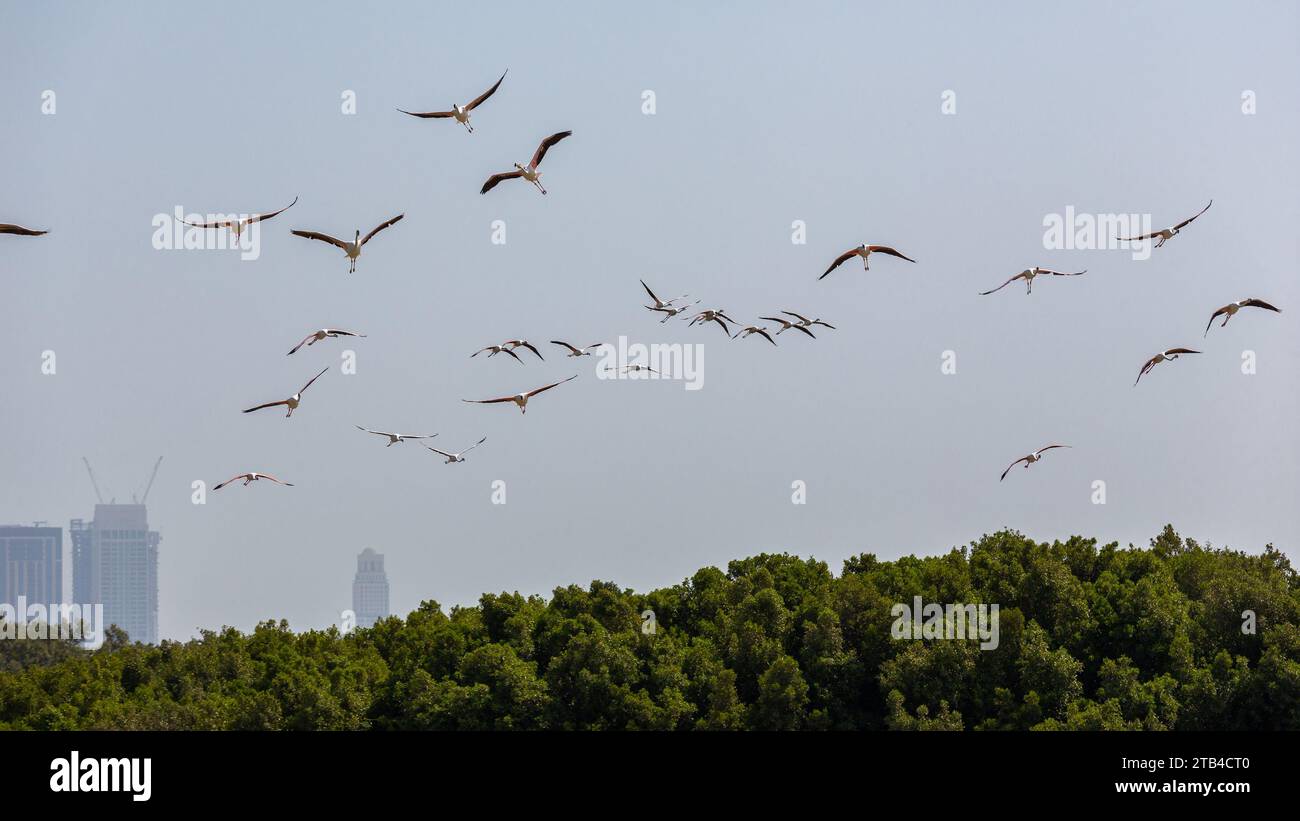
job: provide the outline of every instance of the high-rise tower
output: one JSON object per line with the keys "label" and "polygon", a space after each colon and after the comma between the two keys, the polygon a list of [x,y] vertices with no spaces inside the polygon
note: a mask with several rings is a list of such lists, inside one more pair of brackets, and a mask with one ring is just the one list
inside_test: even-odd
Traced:
{"label": "high-rise tower", "polygon": [[16,608],[21,597],[29,604],[39,604],[45,607],[64,603],[63,586],[63,533],[61,528],[38,526],[0,525],[0,601]]}
{"label": "high-rise tower", "polygon": [[73,600],[84,604],[103,603],[105,625],[115,625],[126,631],[130,640],[153,644],[158,642],[158,588],[157,565],[160,534],[149,529],[144,504],[97,504],[92,522],[75,519],[69,524],[73,551]]}
{"label": "high-rise tower", "polygon": [[357,558],[357,569],[353,583],[353,610],[356,615],[356,626],[361,627],[371,627],[379,620],[389,616],[389,586],[384,567],[384,556],[367,547]]}

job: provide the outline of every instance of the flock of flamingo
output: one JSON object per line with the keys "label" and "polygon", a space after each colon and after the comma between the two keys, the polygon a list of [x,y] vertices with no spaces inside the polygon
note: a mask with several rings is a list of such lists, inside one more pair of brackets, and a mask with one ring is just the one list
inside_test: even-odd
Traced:
{"label": "flock of flamingo", "polygon": [[[775,323],[779,328],[739,323],[722,308],[695,310],[701,300],[687,301],[689,294],[661,300],[642,279],[641,284],[653,304],[643,306],[648,310],[663,314],[660,324],[679,316],[689,321],[689,326],[717,324],[730,339],[743,339],[756,335],[776,346],[775,336],[792,329],[816,340],[813,327],[836,328],[818,317],[812,319],[790,310],[780,310],[781,316],[760,316],[759,320]],[[573,134],[567,129],[544,138],[527,164],[514,163],[514,170],[490,175],[479,191],[484,195],[506,180],[524,179],[545,196],[539,168],[549,149]],[[398,214],[375,227],[363,237],[358,229],[350,242],[317,231],[291,230],[292,235],[328,243],[343,251],[349,262],[349,273],[354,273],[363,247],[380,233],[400,222],[405,214]],[[496,93],[506,76],[505,72],[494,84],[466,105],[454,104],[447,110],[425,112],[397,111],[420,119],[454,119],[472,134],[471,113]],[[187,224],[200,229],[227,230],[237,239],[253,225],[272,219],[290,209],[299,200],[295,200],[277,211]],[[838,255],[818,278],[823,279],[852,258],[861,258],[864,272],[869,270],[870,255],[877,254],[916,263],[914,259],[889,246],[863,243]],[[1220,307],[1212,313],[1203,336],[1207,336],[1216,318],[1223,317],[1221,328],[1244,307],[1257,308],[1280,313],[1280,309],[1259,298],[1245,298]],[[575,379],[576,375],[510,396],[462,401],[479,404],[513,403],[525,414],[529,399]],[[1158,249],[1211,208],[1213,199],[1199,213],[1167,228],[1139,236],[1115,238],[1125,242],[1153,241]],[[515,339],[478,349],[470,357],[485,353],[489,359],[503,353],[523,364],[517,352],[521,347],[544,361],[541,351],[527,339]],[[1062,272],[1035,266],[1024,270],[980,295],[989,295],[1017,281],[1023,281],[1029,294],[1036,276],[1075,277],[1087,272]],[[262,403],[243,410],[245,414],[276,407],[286,407],[286,418],[292,417],[307,389],[329,369],[325,367],[288,398]],[[323,328],[309,333],[288,352],[289,356],[329,338],[366,336],[358,332],[335,328]],[[1174,347],[1155,354],[1142,365],[1134,386],[1157,365],[1200,351],[1184,347]],[[244,486],[263,479],[286,486],[293,486],[267,473],[249,470],[214,486],[214,491],[241,480]],[[357,425],[358,430],[388,439],[387,448],[404,441],[430,439],[438,434],[408,434],[374,430]],[[1072,446],[1052,443],[1012,462],[1001,474],[1001,482],[1018,463],[1026,468],[1041,460],[1045,451]],[[589,356],[606,342],[579,347],[559,339],[549,342],[564,349],[567,357]],[[446,459],[446,465],[465,462],[465,454],[487,441],[486,437],[457,453],[423,446]],[[35,237],[49,232],[0,222],[0,234]],[[621,371],[659,373],[645,364],[624,365]]]}
{"label": "flock of flamingo", "polygon": [[[1200,212],[1170,227],[1134,237],[1117,237],[1121,242],[1137,242],[1155,240],[1155,248],[1160,248],[1169,240],[1178,235],[1187,226],[1207,211],[1213,203],[1212,199]],[[1217,317],[1224,315],[1223,325],[1243,307],[1256,307],[1280,313],[1280,309],[1262,300],[1255,298],[1247,298],[1223,306],[1212,313],[1204,335],[1208,335],[1209,328]],[[979,294],[988,295],[1018,280],[1024,280],[1028,293],[1032,293],[1032,283],[1034,278],[1041,275],[1056,276],[1078,276],[1084,274],[1086,270],[1078,272],[1061,272],[1035,267],[1014,275],[997,287]],[[1183,347],[1174,347],[1155,354],[1142,365],[1133,387],[1159,363],[1175,360],[1186,354],[1197,354],[1201,351]],[[1041,460],[1044,452],[1057,448],[1069,448],[1071,445],[1049,444],[1012,462],[1001,474],[1000,481],[1004,480],[1009,472],[1018,464],[1023,464],[1025,468]]]}

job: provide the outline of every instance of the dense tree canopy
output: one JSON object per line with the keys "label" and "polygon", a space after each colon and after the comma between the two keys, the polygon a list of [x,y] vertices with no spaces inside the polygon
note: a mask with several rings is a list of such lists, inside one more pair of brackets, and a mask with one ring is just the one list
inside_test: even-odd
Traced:
{"label": "dense tree canopy", "polygon": [[[605,582],[556,589],[549,600],[509,593],[483,595],[477,607],[443,609],[435,602],[344,636],[334,630],[293,633],[285,622],[263,622],[248,636],[228,627],[184,643],[130,644],[118,633],[96,652],[50,641],[0,641],[0,729],[978,729],[1300,729],[1300,581],[1283,554],[1269,546],[1260,556],[1201,546],[1167,528],[1145,549],[1123,549],[1080,537],[1045,545],[1006,530],[944,555],[883,561],[867,553],[847,560],[838,578],[821,561],[765,554],[701,570],[677,586],[639,594]],[[981,650],[979,640],[895,639],[891,608],[918,595],[928,602],[999,604],[999,639],[996,649]],[[653,611],[653,633],[642,629],[645,610]]]}

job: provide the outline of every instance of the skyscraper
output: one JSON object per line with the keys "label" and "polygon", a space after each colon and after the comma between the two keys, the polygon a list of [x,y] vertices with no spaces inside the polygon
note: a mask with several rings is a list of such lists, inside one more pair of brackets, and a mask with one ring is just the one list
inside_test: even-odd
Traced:
{"label": "skyscraper", "polygon": [[367,547],[358,557],[357,568],[353,583],[352,598],[357,627],[371,627],[379,620],[389,615],[389,586],[384,567],[384,556]]}
{"label": "skyscraper", "polygon": [[40,526],[0,525],[0,601],[17,608],[21,596],[30,604],[40,604],[44,606],[63,603],[63,533],[61,528]]}
{"label": "skyscraper", "polygon": [[146,507],[142,504],[97,504],[93,522],[75,519],[70,524],[72,547],[74,601],[85,604],[103,603],[105,625],[115,625],[126,631],[130,640],[153,644],[158,642],[158,600],[157,563],[160,534],[148,529]]}

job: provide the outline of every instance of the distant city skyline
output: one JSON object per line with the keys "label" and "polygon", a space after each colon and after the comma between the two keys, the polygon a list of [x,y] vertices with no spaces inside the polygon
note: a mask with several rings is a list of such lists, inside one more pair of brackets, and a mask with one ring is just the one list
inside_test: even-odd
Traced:
{"label": "distant city skyline", "polygon": [[[146,506],[142,504],[96,504],[93,519],[72,519],[67,529],[69,538],[65,547],[64,529],[39,520],[30,525],[0,524],[0,602],[16,608],[22,603],[44,607],[61,604],[104,605],[104,623],[124,630],[132,641],[158,644],[158,550],[162,535],[149,529]],[[351,607],[358,627],[369,627],[391,614],[388,581],[383,555],[368,546],[357,555],[352,585]]]}

